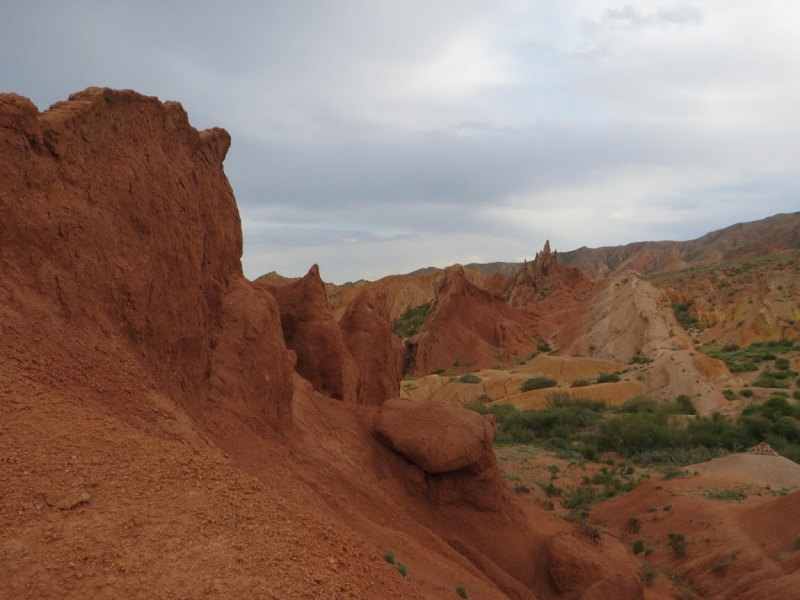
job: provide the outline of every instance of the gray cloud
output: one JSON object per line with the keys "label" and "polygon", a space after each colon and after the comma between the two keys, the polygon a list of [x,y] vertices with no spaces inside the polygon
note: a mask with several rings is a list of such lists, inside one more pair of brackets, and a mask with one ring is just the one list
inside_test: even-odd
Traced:
{"label": "gray cloud", "polygon": [[517,260],[534,255],[548,237],[560,249],[664,238],[687,239],[735,222],[797,209],[800,186],[800,124],[795,117],[800,95],[800,42],[792,25],[800,20],[800,9],[783,2],[707,1],[698,8],[680,3],[641,1],[634,5],[610,1],[550,3],[406,0],[402,2],[195,2],[35,0],[10,4],[0,22],[0,85],[46,106],[90,85],[109,85],[182,101],[196,127],[224,126],[234,137],[226,165],[242,214],[245,239],[244,266],[251,278],[272,270],[296,276],[318,261],[325,277],[337,281],[409,271],[422,266],[486,260]]}
{"label": "gray cloud", "polygon": [[702,13],[698,8],[689,6],[669,7],[659,7],[653,12],[648,14],[638,11],[631,5],[627,5],[621,8],[608,9],[604,16],[605,20],[620,22],[630,26],[639,27],[696,24],[702,22]]}

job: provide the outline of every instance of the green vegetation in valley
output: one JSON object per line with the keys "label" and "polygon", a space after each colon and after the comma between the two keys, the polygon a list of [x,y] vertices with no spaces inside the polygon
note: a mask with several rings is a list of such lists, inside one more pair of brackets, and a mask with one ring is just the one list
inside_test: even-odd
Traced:
{"label": "green vegetation in valley", "polygon": [[635,397],[617,408],[608,408],[602,401],[571,398],[567,392],[553,392],[548,395],[548,408],[536,410],[519,410],[509,404],[487,406],[481,403],[468,404],[467,408],[483,414],[494,414],[497,424],[496,445],[531,444],[553,451],[562,458],[596,460],[601,452],[614,452],[641,465],[666,464],[686,465],[704,461],[733,452],[743,451],[763,441],[771,445],[776,452],[800,464],[800,406],[782,392],[775,392],[762,404],[752,404],[746,407],[736,421],[730,421],[718,413],[705,417],[675,419],[675,415],[697,415],[691,399],[685,396],[678,397],[674,402],[658,402],[642,397]]}
{"label": "green vegetation in valley", "polygon": [[756,387],[763,387],[781,389],[787,389],[791,387],[791,380],[799,374],[789,369],[789,360],[778,356],[798,349],[794,340],[782,339],[766,343],[756,342],[743,348],[733,344],[726,345],[717,350],[713,349],[708,350],[707,354],[724,362],[732,373],[757,372],[764,368],[752,385]]}
{"label": "green vegetation in valley", "polygon": [[467,374],[461,377],[457,380],[462,383],[471,384],[477,384],[481,382],[481,380],[478,376],[471,374]]}
{"label": "green vegetation in valley", "polygon": [[402,339],[415,336],[420,328],[425,322],[431,306],[431,302],[425,304],[407,309],[393,324],[393,333]]}

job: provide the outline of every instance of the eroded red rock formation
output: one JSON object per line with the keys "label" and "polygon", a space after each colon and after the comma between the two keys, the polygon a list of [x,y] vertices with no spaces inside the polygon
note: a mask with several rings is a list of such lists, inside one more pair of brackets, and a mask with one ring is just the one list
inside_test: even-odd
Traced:
{"label": "eroded red rock formation", "polygon": [[[200,132],[191,127],[182,105],[125,91],[90,89],[74,95],[41,114],[27,98],[5,94],[0,101],[0,165],[0,296],[2,300],[3,342],[21,355],[42,356],[69,348],[75,363],[89,359],[95,364],[109,346],[123,345],[137,356],[149,376],[196,415],[203,413],[209,399],[247,399],[241,410],[278,425],[288,419],[291,394],[290,362],[281,337],[277,305],[267,293],[248,284],[241,270],[242,236],[237,205],[221,164],[231,143],[228,133],[218,128]],[[59,338],[52,324],[55,320],[84,331],[80,340]]]}
{"label": "eroded red rock formation", "polygon": [[294,282],[278,286],[263,284],[280,306],[280,317],[284,339],[288,348],[297,353],[296,371],[310,382],[317,391],[332,398],[350,403],[358,403],[361,385],[361,379],[358,369],[345,344],[344,337],[328,305],[324,284],[320,277],[318,265],[313,265],[306,276]]}
{"label": "eroded red rock formation", "polygon": [[478,367],[489,367],[495,364],[511,360],[515,353],[521,355],[535,350],[536,342],[527,329],[530,323],[525,311],[509,306],[502,295],[479,287],[469,282],[461,265],[447,268],[436,290],[436,297],[429,313],[417,346],[414,362],[416,374],[426,374],[432,370],[450,367],[454,362],[469,363]]}
{"label": "eroded red rock formation", "polygon": [[522,307],[539,301],[555,292],[561,292],[562,296],[584,291],[591,285],[580,269],[567,267],[558,263],[558,252],[551,252],[549,239],[541,252],[537,253],[533,261],[525,263],[508,286],[506,293],[506,297],[512,306]]}
{"label": "eroded red rock formation", "polygon": [[361,376],[359,404],[380,405],[387,399],[398,397],[402,375],[403,347],[401,342],[392,332],[386,297],[383,293],[371,288],[364,288],[348,305],[339,323],[344,336],[345,345],[356,364]]}

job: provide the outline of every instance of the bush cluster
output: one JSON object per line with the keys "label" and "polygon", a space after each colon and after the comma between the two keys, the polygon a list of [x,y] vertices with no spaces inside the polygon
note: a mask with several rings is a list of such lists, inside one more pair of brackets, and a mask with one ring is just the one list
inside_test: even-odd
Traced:
{"label": "bush cluster", "polygon": [[554,387],[558,385],[557,381],[554,379],[543,377],[534,377],[525,380],[519,389],[523,392]]}
{"label": "bush cluster", "polygon": [[615,382],[619,382],[621,378],[620,378],[619,374],[615,373],[603,373],[598,376],[597,380],[596,380],[598,384],[603,383]]}

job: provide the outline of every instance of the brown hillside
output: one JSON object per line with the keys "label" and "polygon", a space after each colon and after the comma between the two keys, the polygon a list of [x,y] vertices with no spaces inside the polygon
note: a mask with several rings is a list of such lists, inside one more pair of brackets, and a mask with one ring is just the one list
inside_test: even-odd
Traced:
{"label": "brown hillside", "polygon": [[694,337],[697,341],[721,345],[730,344],[746,345],[755,342],[764,342],[800,336],[800,251],[787,251],[776,254],[721,263],[706,267],[697,267],[653,278],[653,283],[664,291],[673,303],[691,303],[689,314],[700,322]]}
{"label": "brown hillside", "polygon": [[560,254],[560,263],[569,266],[578,267],[594,279],[615,275],[627,270],[648,274],[670,271],[678,271],[690,266],[706,265],[727,260],[764,255],[786,250],[800,248],[800,212],[789,214],[781,214],[757,221],[738,224],[709,233],[695,240],[683,242],[664,241],[654,242],[639,242],[622,246],[604,247],[594,249],[584,248]]}

